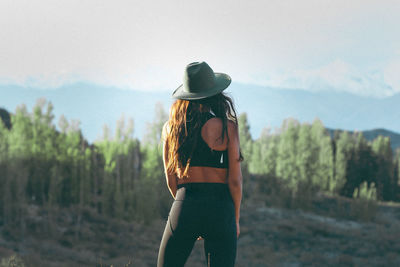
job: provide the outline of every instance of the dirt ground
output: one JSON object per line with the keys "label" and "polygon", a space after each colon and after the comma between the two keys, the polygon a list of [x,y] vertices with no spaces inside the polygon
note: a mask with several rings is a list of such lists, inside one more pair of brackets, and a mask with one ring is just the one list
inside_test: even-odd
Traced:
{"label": "dirt ground", "polygon": [[[241,220],[241,234],[238,241],[237,266],[249,267],[264,266],[364,266],[400,266],[400,204],[379,203],[374,211],[373,215],[365,218],[360,214],[355,213],[350,199],[340,202],[337,198],[320,196],[307,211],[298,209],[287,209],[267,206],[263,203],[248,203],[243,206]],[[65,210],[54,213],[50,213],[36,207],[30,207],[30,215],[23,228],[16,229],[11,225],[0,225],[0,267],[4,266],[11,255],[17,255],[24,263],[26,267],[101,266],[156,266],[156,262],[159,244],[166,221],[161,218],[150,223],[131,223],[105,218],[86,210],[79,219],[73,210]],[[203,241],[197,241],[186,266],[206,266],[203,248]],[[339,217],[338,209],[342,212]]]}

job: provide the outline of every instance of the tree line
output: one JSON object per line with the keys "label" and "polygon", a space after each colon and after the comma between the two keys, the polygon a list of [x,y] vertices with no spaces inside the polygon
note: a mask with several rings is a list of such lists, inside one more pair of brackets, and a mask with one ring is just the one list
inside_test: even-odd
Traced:
{"label": "tree line", "polygon": [[[69,121],[63,116],[59,117],[58,128],[54,125],[53,105],[45,100],[40,98],[30,113],[23,104],[12,114],[0,108],[0,223],[20,223],[29,211],[30,204],[53,208],[73,207],[82,210],[89,208],[101,214],[126,220],[150,221],[155,218],[166,217],[172,200],[166,186],[162,161],[161,129],[168,116],[160,104],[156,104],[155,119],[148,125],[146,134],[142,141],[133,137],[134,126],[132,119],[119,119],[114,134],[105,125],[102,139],[91,144],[83,137],[78,121]],[[260,180],[277,179],[294,195],[321,191],[349,197],[359,197],[361,192],[368,191],[368,196],[382,201],[399,201],[399,152],[393,154],[389,138],[380,136],[371,142],[367,141],[361,133],[350,134],[346,132],[336,133],[332,139],[321,122],[317,119],[311,124],[301,123],[293,119],[287,119],[274,133],[266,128],[258,139],[252,139],[246,113],[239,116],[239,124],[241,149],[245,159],[242,165],[244,184],[244,196],[249,195],[257,184],[252,184],[252,177],[257,176]]]}
{"label": "tree line", "polygon": [[240,134],[243,150],[248,159],[245,165],[249,173],[278,179],[295,195],[310,192],[325,192],[332,195],[339,195],[349,197],[360,197],[361,189],[370,190],[369,197],[382,201],[400,201],[399,178],[400,163],[400,150],[392,151],[389,137],[379,136],[369,143],[361,132],[349,133],[345,131],[335,131],[334,136],[331,137],[321,121],[316,118],[312,124],[306,123],[300,124],[297,120],[290,118],[285,120],[280,128],[273,133],[268,129],[264,129],[260,137],[256,141],[251,138],[246,114],[242,114],[240,118],[241,130]]}

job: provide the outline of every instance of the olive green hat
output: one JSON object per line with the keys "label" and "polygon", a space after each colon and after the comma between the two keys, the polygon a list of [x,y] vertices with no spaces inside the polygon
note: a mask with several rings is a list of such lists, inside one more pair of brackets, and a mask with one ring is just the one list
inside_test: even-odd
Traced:
{"label": "olive green hat", "polygon": [[204,62],[194,62],[187,65],[185,69],[183,80],[183,84],[178,87],[172,94],[172,97],[176,99],[190,100],[194,100],[206,98],[217,94],[221,92],[229,86],[231,82],[231,79],[229,75],[222,73],[215,73],[207,63],[203,61]]}

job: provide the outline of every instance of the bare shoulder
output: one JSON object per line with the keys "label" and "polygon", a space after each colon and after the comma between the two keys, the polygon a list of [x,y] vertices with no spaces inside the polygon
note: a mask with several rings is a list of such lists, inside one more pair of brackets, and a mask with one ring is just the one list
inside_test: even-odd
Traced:
{"label": "bare shoulder", "polygon": [[220,118],[216,117],[209,119],[206,123],[207,128],[210,130],[215,130],[219,128],[220,130],[222,127],[222,120]]}
{"label": "bare shoulder", "polygon": [[[205,126],[206,126],[206,131],[212,134],[213,133],[220,133],[222,129],[223,125],[222,124],[222,119],[217,117],[215,117],[208,120]],[[228,134],[235,134],[238,130],[237,128],[237,124],[230,120],[227,121],[227,126]]]}
{"label": "bare shoulder", "polygon": [[201,134],[203,138],[209,146],[213,149],[221,150],[225,150],[227,147],[227,142],[226,138],[222,139],[221,140],[221,135],[223,127],[222,124],[222,120],[219,118],[216,117],[209,119],[203,127],[201,133]]}
{"label": "bare shoulder", "polygon": [[216,117],[209,119],[205,124],[202,129],[202,135],[205,140],[214,140],[218,138],[221,134],[222,128],[222,120],[219,118]]}

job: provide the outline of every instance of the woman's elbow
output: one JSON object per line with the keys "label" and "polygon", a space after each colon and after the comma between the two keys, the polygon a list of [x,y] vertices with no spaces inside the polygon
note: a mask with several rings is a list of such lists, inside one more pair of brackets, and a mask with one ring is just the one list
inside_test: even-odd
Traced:
{"label": "woman's elbow", "polygon": [[228,182],[229,186],[234,187],[241,187],[242,185],[242,176],[238,175],[240,176],[233,177],[229,177],[228,180]]}

